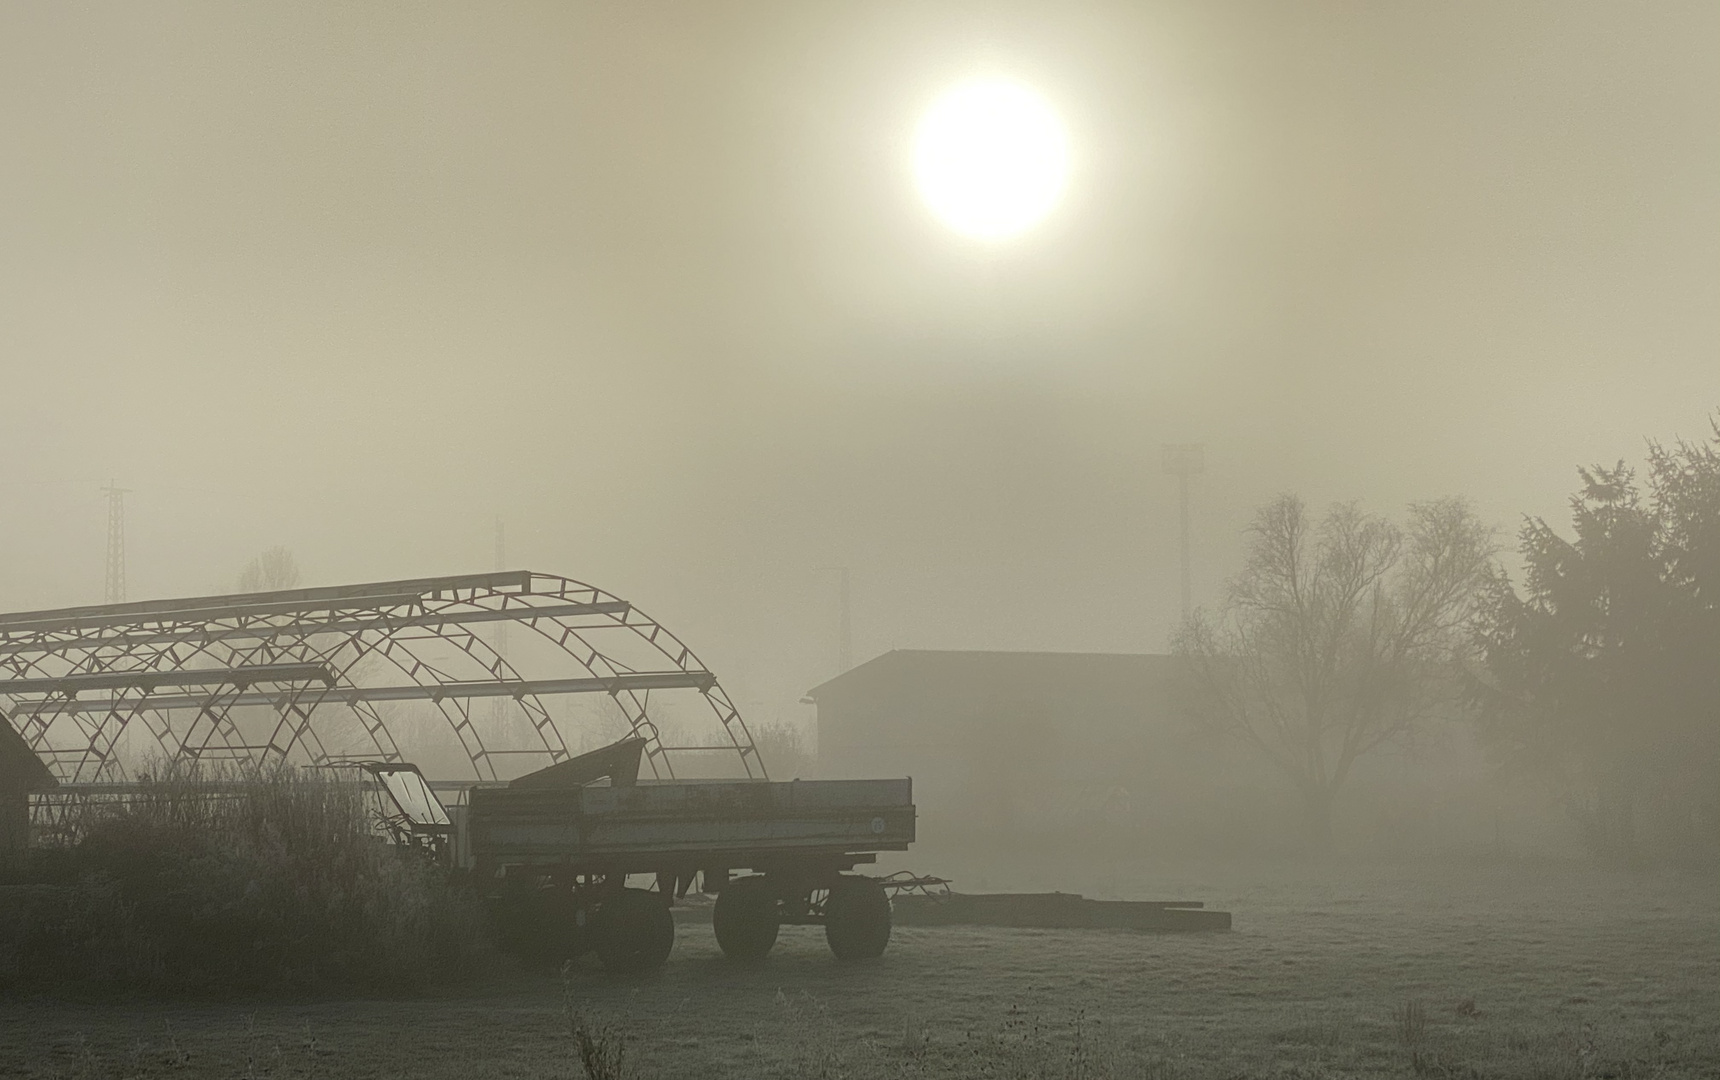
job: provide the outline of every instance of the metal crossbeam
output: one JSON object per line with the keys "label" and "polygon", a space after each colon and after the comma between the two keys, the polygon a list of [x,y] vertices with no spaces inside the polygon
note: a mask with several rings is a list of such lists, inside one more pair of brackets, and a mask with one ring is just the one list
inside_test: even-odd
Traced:
{"label": "metal crossbeam", "polygon": [[86,631],[116,626],[197,623],[228,619],[237,620],[299,614],[312,611],[384,609],[422,604],[421,595],[413,593],[396,593],[375,596],[332,600],[305,599],[186,608],[141,615],[128,612],[107,612],[96,610],[69,618],[58,617],[39,620],[0,623],[0,635],[12,635]]}
{"label": "metal crossbeam", "polygon": [[196,643],[231,640],[261,640],[284,636],[303,638],[329,633],[350,633],[503,621],[527,622],[533,619],[575,617],[590,615],[626,615],[632,608],[627,600],[589,603],[562,603],[401,615],[387,613],[368,617],[253,624],[227,628],[202,621],[179,630],[113,634],[59,641],[46,645],[37,641],[0,642],[0,655],[50,650],[58,652],[130,647],[186,641]]}
{"label": "metal crossbeam", "polygon": [[518,570],[354,585],[100,605],[0,614],[0,633],[36,632],[57,627],[73,630],[90,627],[209,619],[224,611],[246,615],[263,613],[261,609],[279,605],[280,611],[392,606],[462,589],[497,589],[511,587],[521,592],[529,592],[531,571]]}
{"label": "metal crossbeam", "polygon": [[[677,636],[622,599],[584,582],[526,569],[347,585],[74,607],[0,614],[0,719],[25,719],[31,745],[64,782],[95,781],[124,776],[134,722],[168,754],[188,759],[223,754],[256,761],[325,756],[327,746],[360,745],[381,760],[403,756],[376,702],[425,700],[444,716],[479,778],[495,778],[488,732],[499,713],[478,714],[467,699],[514,697],[542,751],[553,761],[569,755],[563,720],[550,714],[541,698],[556,694],[609,693],[648,747],[652,772],[672,777],[675,771],[646,712],[651,689],[695,688],[732,739],[748,776],[764,775],[740,714],[710,672]],[[274,731],[265,738],[241,736],[236,705],[274,712]],[[513,656],[503,635],[511,622],[534,631],[530,647]],[[552,653],[564,662],[549,671],[568,678],[536,678],[522,665]],[[195,711],[199,716],[182,738],[163,724],[171,710]],[[388,669],[416,683],[408,686],[360,686]],[[372,654],[387,658],[393,668],[362,663]]]}
{"label": "metal crossbeam", "polygon": [[177,687],[234,685],[246,687],[260,683],[322,682],[325,686],[334,684],[335,674],[327,665],[318,663],[283,663],[224,668],[159,671],[129,671],[6,680],[0,680],[0,695],[11,695],[43,693],[73,697],[86,690],[117,689],[141,689],[147,692],[162,686]]}
{"label": "metal crossbeam", "polygon": [[373,687],[339,687],[309,692],[274,692],[249,691],[232,694],[165,696],[142,699],[70,700],[55,698],[18,702],[7,708],[12,715],[33,715],[50,712],[94,713],[141,708],[156,710],[179,708],[200,708],[217,700],[223,707],[243,705],[273,705],[291,700],[304,705],[335,703],[352,704],[363,701],[442,700],[452,698],[520,697],[601,692],[610,694],[651,689],[690,688],[707,691],[715,684],[715,675],[703,670],[631,673],[612,676],[562,679],[452,682],[446,684]]}

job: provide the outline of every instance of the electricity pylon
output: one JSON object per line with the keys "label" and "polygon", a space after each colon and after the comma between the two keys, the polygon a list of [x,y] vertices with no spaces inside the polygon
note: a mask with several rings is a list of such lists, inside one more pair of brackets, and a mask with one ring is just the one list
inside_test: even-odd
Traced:
{"label": "electricity pylon", "polygon": [[838,629],[837,674],[844,673],[852,667],[852,640],[850,572],[847,566],[839,567],[820,567],[819,571],[835,573],[838,577]]}
{"label": "electricity pylon", "polygon": [[112,604],[123,603],[126,599],[126,570],[124,508],[123,497],[129,489],[120,488],[116,481],[110,480],[110,484],[102,489],[108,499],[108,529],[104,602]]}
{"label": "electricity pylon", "polygon": [[[495,521],[494,532],[494,570],[500,572],[507,569],[506,562],[505,533],[503,519],[498,515]],[[498,655],[505,655],[508,637],[508,621],[502,621],[497,625],[494,647]]]}
{"label": "electricity pylon", "polygon": [[[497,669],[494,675],[499,679],[503,674],[501,668],[506,656],[508,640],[508,622],[504,620],[498,623],[495,629],[492,645],[497,657]],[[495,520],[494,533],[494,569],[498,572],[506,569],[505,532],[502,518],[498,515]],[[490,709],[493,729],[492,737],[499,737],[505,725],[507,717],[506,698],[499,696],[492,699]]]}
{"label": "electricity pylon", "polygon": [[1181,570],[1180,593],[1182,618],[1186,622],[1192,614],[1191,552],[1190,537],[1190,477],[1204,472],[1204,450],[1202,444],[1163,444],[1163,470],[1179,478],[1180,510],[1180,552]]}

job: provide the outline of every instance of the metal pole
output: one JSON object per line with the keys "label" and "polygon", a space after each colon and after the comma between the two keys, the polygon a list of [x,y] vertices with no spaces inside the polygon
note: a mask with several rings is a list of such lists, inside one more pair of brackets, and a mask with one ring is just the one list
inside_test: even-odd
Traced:
{"label": "metal pole", "polygon": [[851,599],[850,572],[846,566],[818,567],[819,572],[831,572],[838,575],[838,617],[837,674],[842,674],[852,667]]}
{"label": "metal pole", "polygon": [[[494,674],[499,680],[503,675],[502,662],[507,651],[508,639],[508,621],[500,621],[495,631],[493,645],[497,658]],[[506,570],[505,530],[502,518],[498,515],[495,520],[494,533],[494,570],[500,572]],[[491,702],[490,711],[493,729],[489,737],[498,739],[507,719],[506,698],[497,697]]]}
{"label": "metal pole", "polygon": [[[501,572],[507,569],[506,564],[505,532],[503,519],[498,515],[495,521],[494,544],[494,571]],[[498,625],[495,642],[495,648],[498,654],[505,654],[507,645],[508,632],[508,623],[504,621]]]}
{"label": "metal pole", "polygon": [[1192,601],[1189,498],[1190,484],[1190,474],[1182,471],[1179,475],[1180,499],[1180,550],[1181,572],[1181,612],[1183,620],[1186,623],[1192,614]]}
{"label": "metal pole", "polygon": [[851,598],[850,575],[847,567],[841,567],[840,571],[839,600],[840,607],[839,666],[841,672],[846,672],[852,668]]}
{"label": "metal pole", "polygon": [[1193,612],[1192,597],[1190,499],[1190,477],[1204,471],[1204,447],[1199,444],[1166,444],[1162,447],[1164,471],[1177,476],[1179,480],[1180,528],[1179,540],[1180,554],[1180,588],[1181,616],[1185,623]]}
{"label": "metal pole", "polygon": [[123,603],[126,599],[126,564],[123,496],[129,489],[118,488],[117,481],[110,480],[110,484],[103,488],[108,500],[108,532],[104,597],[106,603]]}

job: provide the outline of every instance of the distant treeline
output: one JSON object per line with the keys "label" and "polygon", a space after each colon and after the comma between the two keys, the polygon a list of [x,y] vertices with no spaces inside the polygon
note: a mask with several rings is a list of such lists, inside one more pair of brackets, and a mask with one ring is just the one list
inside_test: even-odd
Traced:
{"label": "distant treeline", "polygon": [[1304,812],[1305,834],[1316,848],[1329,845],[1335,804],[1365,759],[1388,747],[1410,745],[1436,721],[1471,722],[1504,780],[1541,786],[1563,804],[1590,853],[1612,862],[1714,862],[1720,851],[1720,427],[1708,441],[1651,444],[1645,477],[1621,463],[1579,470],[1583,486],[1571,499],[1574,537],[1568,539],[1540,518],[1526,520],[1518,537],[1525,574],[1520,585],[1499,565],[1493,535],[1458,498],[1414,504],[1403,526],[1344,503],[1317,517],[1296,496],[1282,496],[1260,510],[1250,528],[1248,559],[1219,606],[1188,619],[1174,645],[1184,664],[1184,710],[1200,725],[1251,748],[1296,789]]}

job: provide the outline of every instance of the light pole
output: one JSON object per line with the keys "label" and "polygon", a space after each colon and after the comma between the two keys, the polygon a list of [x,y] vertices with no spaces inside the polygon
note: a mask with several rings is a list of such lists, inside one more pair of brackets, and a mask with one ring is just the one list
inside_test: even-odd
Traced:
{"label": "light pole", "polygon": [[1163,444],[1163,471],[1177,476],[1179,480],[1180,510],[1181,606],[1182,619],[1186,622],[1192,613],[1192,603],[1190,533],[1190,477],[1204,472],[1204,450],[1202,444]]}
{"label": "light pole", "polygon": [[[495,678],[500,679],[504,677],[503,671],[508,647],[508,620],[502,620],[497,625],[492,646],[496,657]],[[506,569],[505,529],[502,517],[498,513],[494,523],[494,568],[498,573]],[[490,710],[493,730],[490,737],[499,739],[507,718],[506,702],[507,698],[498,696],[492,699]]]}
{"label": "light pole", "polygon": [[130,490],[119,487],[114,480],[102,489],[107,498],[108,508],[108,536],[104,596],[104,602],[111,604],[127,601],[124,508],[123,496]]}
{"label": "light pole", "polygon": [[819,571],[835,573],[838,577],[839,599],[838,675],[848,671],[852,665],[851,604],[850,575],[849,568],[845,566],[839,567],[820,567]]}

